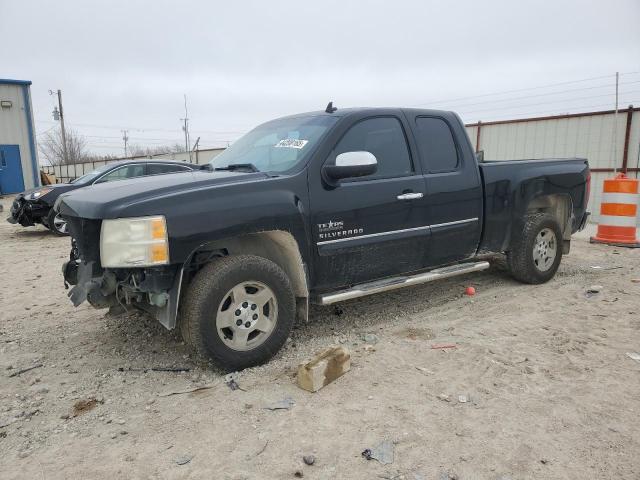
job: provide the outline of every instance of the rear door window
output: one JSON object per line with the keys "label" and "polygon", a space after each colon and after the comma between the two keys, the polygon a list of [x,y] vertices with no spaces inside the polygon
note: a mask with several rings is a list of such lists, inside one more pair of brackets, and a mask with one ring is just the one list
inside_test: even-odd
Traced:
{"label": "rear door window", "polygon": [[442,118],[428,117],[417,117],[415,133],[418,148],[424,170],[430,173],[438,173],[456,171],[459,165],[459,157],[454,138],[449,126]]}

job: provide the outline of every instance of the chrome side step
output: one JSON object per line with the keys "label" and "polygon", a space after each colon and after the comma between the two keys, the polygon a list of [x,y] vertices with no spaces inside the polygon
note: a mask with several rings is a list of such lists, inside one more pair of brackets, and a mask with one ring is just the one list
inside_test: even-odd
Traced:
{"label": "chrome side step", "polygon": [[410,276],[396,277],[358,285],[346,290],[326,294],[319,296],[319,305],[329,305],[334,303],[369,295],[433,281],[473,272],[481,271],[489,268],[490,264],[486,261],[471,263],[464,263],[435,269],[431,271]]}

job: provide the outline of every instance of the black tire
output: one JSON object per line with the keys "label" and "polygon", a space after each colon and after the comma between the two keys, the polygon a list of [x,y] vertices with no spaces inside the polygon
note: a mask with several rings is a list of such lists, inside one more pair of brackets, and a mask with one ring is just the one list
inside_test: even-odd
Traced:
{"label": "black tire", "polygon": [[[295,297],[288,277],[280,267],[271,261],[261,257],[250,255],[240,255],[219,258],[208,264],[197,273],[190,285],[182,302],[182,308],[179,322],[182,335],[186,343],[190,345],[201,355],[210,358],[213,362],[226,371],[235,371],[264,363],[276,354],[284,344],[292,329],[295,319]],[[230,348],[219,335],[216,323],[219,308],[230,290],[244,282],[259,282],[269,288],[274,295],[277,302],[277,311],[275,324],[262,343],[249,350],[240,351]]]}
{"label": "black tire", "polygon": [[57,214],[52,207],[47,215],[46,224],[47,228],[52,231],[55,235],[60,236],[68,236],[69,234],[66,222],[64,224],[64,229],[57,228],[55,219]]}
{"label": "black tire", "polygon": [[[531,284],[539,284],[547,282],[554,277],[560,264],[562,256],[562,232],[559,224],[554,216],[544,213],[528,214],[524,219],[524,223],[518,231],[514,231],[510,248],[507,254],[507,262],[511,275],[520,282]],[[555,236],[555,256],[549,267],[539,266],[534,258],[534,249],[538,235],[545,230],[552,231]]]}

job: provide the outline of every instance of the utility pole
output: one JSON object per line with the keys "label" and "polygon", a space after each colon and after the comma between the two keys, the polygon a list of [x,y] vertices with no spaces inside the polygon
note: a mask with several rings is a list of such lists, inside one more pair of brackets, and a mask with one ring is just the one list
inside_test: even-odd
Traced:
{"label": "utility pole", "polygon": [[[57,91],[58,107],[54,108],[53,115],[54,120],[59,120],[61,127],[61,134],[63,153],[63,163],[68,164],[68,159],[67,146],[65,129],[64,120],[64,116],[62,102],[62,96],[61,91],[59,88]],[[49,95],[54,95],[55,91],[49,90]]]}
{"label": "utility pole", "polygon": [[127,147],[128,141],[129,139],[128,134],[128,130],[122,130],[123,136],[122,138],[124,142],[124,156],[126,157],[128,156]]}
{"label": "utility pole", "polygon": [[185,114],[185,118],[181,119],[184,123],[182,128],[184,132],[185,136],[185,152],[187,152],[189,156],[189,160],[191,163],[191,151],[189,147],[190,145],[189,126],[188,122],[189,120],[188,116],[187,101],[186,94],[184,94],[184,102]]}
{"label": "utility pole", "polygon": [[180,119],[183,123],[182,130],[183,130],[185,137],[185,152],[189,152],[188,132],[188,118],[182,118]]}

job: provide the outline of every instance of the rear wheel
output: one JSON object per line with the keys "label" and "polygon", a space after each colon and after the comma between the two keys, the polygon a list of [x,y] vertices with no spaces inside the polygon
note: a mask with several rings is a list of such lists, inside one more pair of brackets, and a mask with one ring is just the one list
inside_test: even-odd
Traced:
{"label": "rear wheel", "polygon": [[55,234],[59,236],[68,236],[69,234],[67,222],[52,208],[47,216],[47,227]]}
{"label": "rear wheel", "polygon": [[291,330],[295,319],[295,298],[288,278],[278,265],[261,257],[249,255],[222,257],[203,267],[195,276],[183,301],[180,323],[181,332],[185,341],[192,346],[201,354],[210,358],[219,366],[227,370],[238,370],[257,365],[269,360],[283,345]]}
{"label": "rear wheel", "polygon": [[521,230],[514,233],[510,249],[507,253],[507,258],[510,271],[513,277],[522,282],[533,284],[543,283],[553,278],[559,266],[562,255],[562,234],[560,226],[554,216],[544,213],[528,214],[524,220],[524,224]]}

